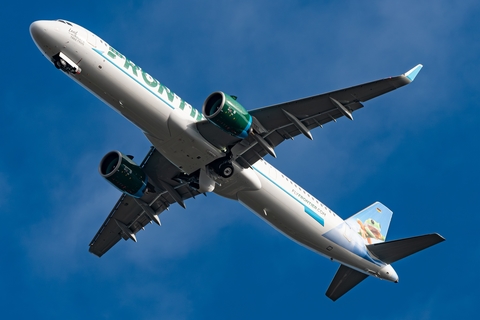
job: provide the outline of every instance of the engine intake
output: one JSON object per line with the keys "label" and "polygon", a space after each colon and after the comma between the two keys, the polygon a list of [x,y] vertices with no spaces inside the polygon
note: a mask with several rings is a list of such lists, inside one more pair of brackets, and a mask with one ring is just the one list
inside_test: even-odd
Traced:
{"label": "engine intake", "polygon": [[122,192],[136,198],[141,198],[147,189],[148,179],[143,169],[136,164],[129,158],[118,151],[113,151],[106,154],[101,161],[99,167],[99,173],[114,186]]}
{"label": "engine intake", "polygon": [[213,93],[209,96],[208,96],[203,105],[202,112],[206,119],[233,136],[243,139],[247,137],[252,124],[252,117],[241,104],[237,102],[235,98],[222,92],[218,91]]}

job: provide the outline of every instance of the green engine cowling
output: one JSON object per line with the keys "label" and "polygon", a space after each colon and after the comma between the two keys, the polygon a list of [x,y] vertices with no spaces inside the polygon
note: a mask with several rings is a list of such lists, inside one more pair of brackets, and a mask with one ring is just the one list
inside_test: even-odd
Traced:
{"label": "green engine cowling", "polygon": [[204,116],[211,122],[220,128],[233,136],[243,139],[247,137],[252,124],[252,118],[242,105],[237,102],[236,99],[229,95],[219,91],[211,94],[204,102],[202,110]]}
{"label": "green engine cowling", "polygon": [[101,161],[99,167],[99,173],[114,186],[122,192],[136,198],[139,198],[143,196],[147,188],[148,179],[142,168],[137,165],[129,158],[118,151],[113,151],[106,154]]}

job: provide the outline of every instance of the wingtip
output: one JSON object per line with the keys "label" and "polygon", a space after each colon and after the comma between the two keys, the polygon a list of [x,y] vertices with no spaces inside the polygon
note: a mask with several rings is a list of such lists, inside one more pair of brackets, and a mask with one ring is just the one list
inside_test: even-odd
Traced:
{"label": "wingtip", "polygon": [[410,82],[414,81],[414,80],[422,68],[423,66],[422,64],[418,64],[418,65],[406,72],[404,75],[406,77],[410,80]]}
{"label": "wingtip", "polygon": [[440,243],[441,242],[442,242],[446,240],[443,236],[437,233],[433,233],[438,237]]}

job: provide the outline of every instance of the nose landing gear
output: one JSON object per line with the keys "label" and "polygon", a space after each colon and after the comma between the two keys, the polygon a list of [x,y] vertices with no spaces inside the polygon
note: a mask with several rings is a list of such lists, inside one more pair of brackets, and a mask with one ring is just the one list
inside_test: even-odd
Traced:
{"label": "nose landing gear", "polygon": [[76,74],[80,74],[81,70],[81,68],[63,53],[59,51],[59,53],[53,56],[52,60],[56,68],[61,70],[67,73]]}

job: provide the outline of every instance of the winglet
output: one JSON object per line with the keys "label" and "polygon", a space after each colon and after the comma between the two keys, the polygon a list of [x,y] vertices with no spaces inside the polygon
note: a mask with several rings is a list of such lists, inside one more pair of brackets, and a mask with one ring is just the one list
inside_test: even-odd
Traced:
{"label": "winglet", "polygon": [[411,82],[413,81],[422,68],[424,66],[421,64],[419,64],[413,68],[405,73],[404,76],[408,78],[410,81]]}

